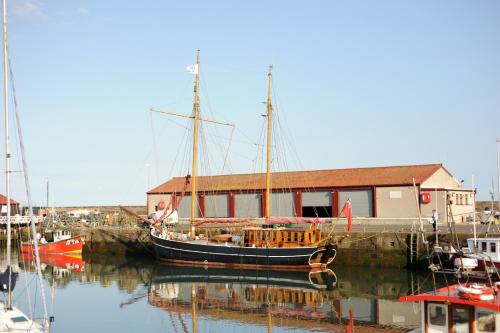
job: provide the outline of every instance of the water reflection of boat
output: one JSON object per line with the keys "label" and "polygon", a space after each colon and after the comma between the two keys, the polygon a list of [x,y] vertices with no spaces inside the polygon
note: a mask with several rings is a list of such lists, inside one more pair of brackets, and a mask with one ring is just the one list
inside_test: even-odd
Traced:
{"label": "water reflection of boat", "polygon": [[333,290],[337,282],[337,278],[334,272],[330,269],[322,270],[313,270],[309,272],[297,271],[276,271],[252,270],[245,269],[245,270],[213,268],[175,266],[159,265],[156,270],[152,283],[176,282],[235,283],[259,285],[274,285],[286,287],[290,287],[320,290]]}
{"label": "water reflection of boat", "polygon": [[[54,254],[40,253],[40,260],[42,264],[46,264],[54,267],[54,272],[59,275],[63,276],[70,272],[82,272],[84,269],[85,263],[81,256],[77,255],[73,256],[61,254]],[[34,257],[32,253],[21,253],[22,259],[25,261],[33,261]]]}
{"label": "water reflection of boat", "polygon": [[[229,269],[175,266],[167,266],[159,265],[156,270],[149,289],[148,302],[153,306],[161,308],[172,314],[191,313],[192,319],[196,320],[196,315],[234,317],[241,313],[244,321],[266,317],[268,321],[272,321],[272,317],[311,320],[333,319],[334,314],[331,310],[331,294],[337,283],[337,278],[334,272],[328,269],[309,272],[291,271],[233,270]],[[252,316],[247,315],[252,312]]]}

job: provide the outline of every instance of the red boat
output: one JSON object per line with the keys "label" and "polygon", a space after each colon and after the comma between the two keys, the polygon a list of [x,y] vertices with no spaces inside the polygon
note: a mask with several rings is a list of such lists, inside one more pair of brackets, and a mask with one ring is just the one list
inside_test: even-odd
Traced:
{"label": "red boat", "polygon": [[[83,236],[71,236],[70,231],[57,230],[50,233],[52,236],[52,241],[47,241],[44,237],[40,237],[39,244],[39,250],[40,254],[46,253],[49,254],[78,254],[82,252],[85,242]],[[25,243],[27,242],[21,244],[20,248],[22,253],[33,253],[34,247],[32,243]]]}
{"label": "red boat", "polygon": [[418,332],[429,333],[470,332],[483,333],[500,331],[500,296],[499,285],[498,283],[493,286],[488,285],[468,284],[459,284],[453,285],[422,294],[399,297],[401,302],[420,302],[422,317],[422,325]]}
{"label": "red boat", "polygon": [[[56,267],[76,272],[83,272],[85,263],[80,255],[72,255],[56,254],[40,253],[40,262]],[[30,252],[21,254],[24,261],[31,261],[34,259],[34,255]]]}

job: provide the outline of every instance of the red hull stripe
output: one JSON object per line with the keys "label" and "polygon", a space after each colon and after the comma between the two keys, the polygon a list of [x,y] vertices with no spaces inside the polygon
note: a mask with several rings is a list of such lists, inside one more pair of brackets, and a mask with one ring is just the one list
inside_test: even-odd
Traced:
{"label": "red hull stripe", "polygon": [[[39,253],[81,253],[83,248],[84,243],[84,238],[81,236],[76,236],[71,238],[64,240],[56,242],[51,242],[43,244],[39,244]],[[32,244],[25,243],[21,245],[21,252],[33,252],[34,248]]]}

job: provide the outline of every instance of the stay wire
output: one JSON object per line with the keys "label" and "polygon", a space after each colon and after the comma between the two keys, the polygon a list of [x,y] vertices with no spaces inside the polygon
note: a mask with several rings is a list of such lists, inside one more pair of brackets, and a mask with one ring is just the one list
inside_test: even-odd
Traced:
{"label": "stay wire", "polygon": [[[26,195],[28,204],[29,215],[31,219],[31,230],[33,235],[36,235],[36,218],[33,213],[33,209],[31,199],[30,186],[28,174],[29,175],[25,150],[21,125],[21,118],[17,100],[14,82],[14,78],[10,56],[9,47],[7,42],[8,65],[10,74],[10,80],[17,123],[17,129],[22,160],[24,175]],[[36,264],[36,269],[44,313],[44,319],[48,320],[48,313],[47,306],[43,284],[43,276],[41,270],[41,264],[39,255],[38,240],[33,236],[33,241]]]}

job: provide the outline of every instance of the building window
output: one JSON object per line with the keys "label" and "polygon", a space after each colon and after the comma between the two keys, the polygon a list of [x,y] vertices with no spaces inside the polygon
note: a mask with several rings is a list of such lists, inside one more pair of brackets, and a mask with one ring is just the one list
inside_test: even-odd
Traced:
{"label": "building window", "polygon": [[496,243],[490,243],[490,252],[495,253],[496,253]]}
{"label": "building window", "polygon": [[485,242],[481,242],[481,251],[483,252],[487,252],[487,243]]}

